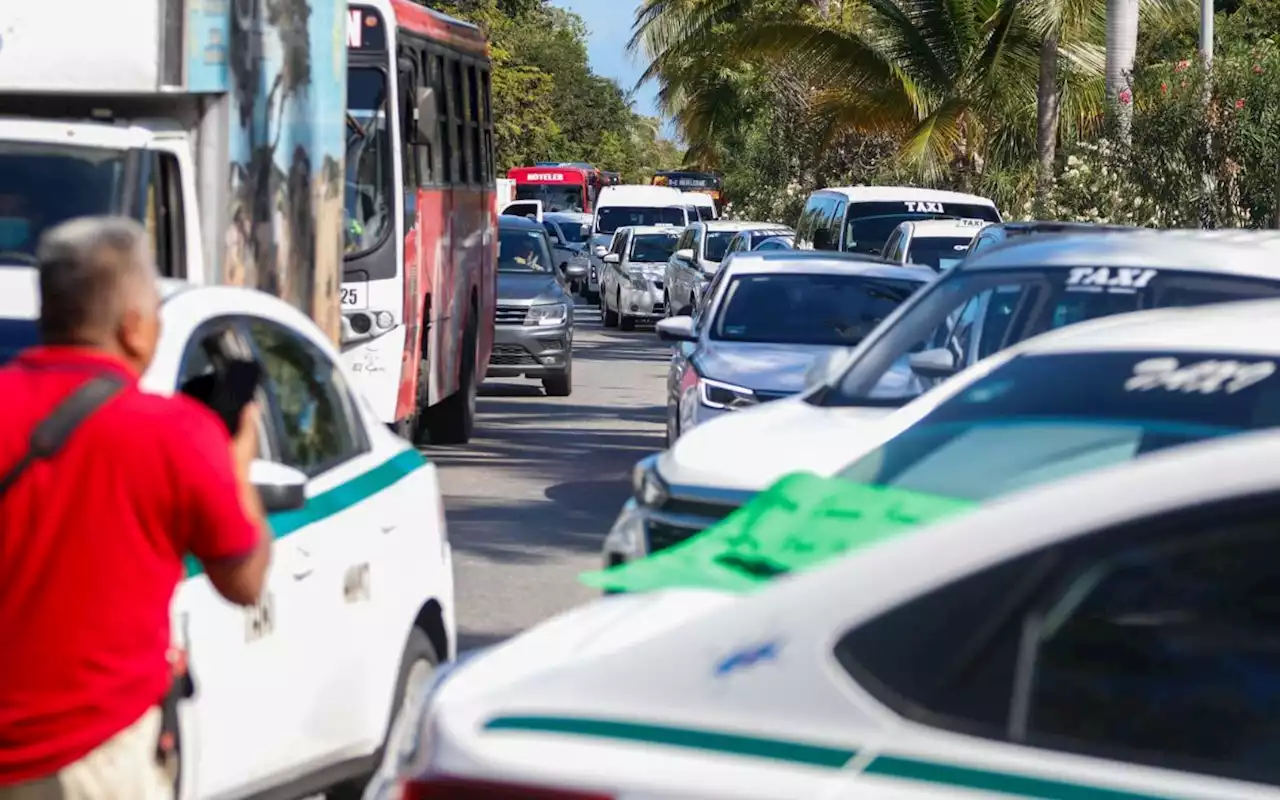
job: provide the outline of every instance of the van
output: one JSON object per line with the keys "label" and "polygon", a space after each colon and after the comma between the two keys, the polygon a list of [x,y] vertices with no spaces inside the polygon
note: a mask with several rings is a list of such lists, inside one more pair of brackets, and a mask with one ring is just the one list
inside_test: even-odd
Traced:
{"label": "van", "polygon": [[807,249],[879,254],[893,231],[903,222],[916,220],[970,218],[996,223],[1003,221],[993,202],[981,196],[949,191],[903,187],[846,187],[822,189],[810,195],[796,227],[795,245],[797,249]]}
{"label": "van", "polygon": [[623,227],[646,226],[672,226],[682,230],[697,218],[690,219],[683,193],[677,189],[659,186],[624,185],[604,187],[600,191],[591,225],[591,238],[589,246],[590,261],[584,297],[591,302],[599,301],[599,280],[605,269],[603,258],[609,251],[615,231]]}

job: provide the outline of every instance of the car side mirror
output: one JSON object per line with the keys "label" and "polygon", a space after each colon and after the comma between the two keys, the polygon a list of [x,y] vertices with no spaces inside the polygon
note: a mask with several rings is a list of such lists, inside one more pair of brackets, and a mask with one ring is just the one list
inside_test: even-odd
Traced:
{"label": "car side mirror", "polygon": [[306,503],[306,486],[308,478],[304,473],[286,465],[262,459],[255,459],[250,465],[249,480],[257,491],[266,512],[271,513],[301,509]]}
{"label": "car side mirror", "polygon": [[674,255],[676,259],[690,262],[694,260],[694,253],[692,249],[688,248],[684,248],[676,251]]}
{"label": "car side mirror", "polygon": [[908,362],[911,370],[921,377],[938,380],[944,380],[952,376],[957,372],[954,353],[945,348],[935,348],[910,355]]}
{"label": "car side mirror", "polygon": [[604,259],[608,252],[608,248],[602,245],[598,245],[594,250],[594,254],[597,258]]}
{"label": "car side mirror", "polygon": [[693,320],[691,316],[682,313],[681,315],[658,321],[655,327],[658,338],[662,341],[671,343],[688,342],[694,342],[697,338],[695,333]]}
{"label": "car side mirror", "polygon": [[564,270],[567,277],[571,279],[577,279],[585,277],[586,273],[586,266],[580,263],[567,263]]}
{"label": "car side mirror", "polygon": [[621,261],[621,256],[616,253],[608,253],[602,259],[604,263],[611,264],[619,264]]}

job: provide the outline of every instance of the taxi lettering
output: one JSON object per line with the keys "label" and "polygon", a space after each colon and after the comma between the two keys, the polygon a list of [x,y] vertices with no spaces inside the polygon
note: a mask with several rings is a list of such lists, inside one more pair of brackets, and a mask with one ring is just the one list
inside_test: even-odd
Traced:
{"label": "taxi lettering", "polygon": [[1247,362],[1211,359],[1180,367],[1178,359],[1169,356],[1144,360],[1134,365],[1132,377],[1124,383],[1125,391],[1149,391],[1157,389],[1188,394],[1194,393],[1206,395],[1222,392],[1233,394],[1269,378],[1277,371],[1277,364],[1273,361]]}
{"label": "taxi lettering", "polygon": [[1102,268],[1081,267],[1071,269],[1066,282],[1067,288],[1097,291],[1117,290],[1131,292],[1145,289],[1158,274],[1159,270],[1136,268]]}
{"label": "taxi lettering", "polygon": [[936,213],[941,214],[945,212],[942,202],[930,201],[913,202],[909,201],[904,204],[910,213]]}

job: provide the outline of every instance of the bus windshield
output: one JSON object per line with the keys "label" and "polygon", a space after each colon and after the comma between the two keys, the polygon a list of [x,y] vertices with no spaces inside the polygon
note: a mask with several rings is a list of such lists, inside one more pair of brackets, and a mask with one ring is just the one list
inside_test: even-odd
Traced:
{"label": "bus windshield", "polygon": [[683,228],[686,224],[686,211],[680,207],[653,207],[607,206],[597,210],[596,223],[597,234],[612,234],[621,226],[640,226],[671,225]]}
{"label": "bus windshield", "polygon": [[348,111],[346,121],[346,168],[344,202],[344,249],[348,257],[369,251],[381,242],[392,221],[392,154],[386,104],[386,75],[381,69],[372,67],[351,67],[348,72]]}
{"label": "bus windshield", "polygon": [[44,231],[66,220],[80,216],[116,214],[123,212],[123,190],[126,155],[124,151],[103,148],[0,141],[0,266],[34,265],[36,244]]}
{"label": "bus windshield", "polygon": [[546,184],[516,184],[515,200],[542,201],[544,212],[582,212],[584,208],[584,189],[582,185]]}

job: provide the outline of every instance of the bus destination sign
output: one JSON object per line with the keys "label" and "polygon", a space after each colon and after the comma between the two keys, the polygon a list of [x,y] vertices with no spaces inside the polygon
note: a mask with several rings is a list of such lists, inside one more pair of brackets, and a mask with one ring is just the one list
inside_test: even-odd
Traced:
{"label": "bus destination sign", "polygon": [[349,50],[372,51],[386,50],[387,46],[386,32],[382,18],[375,9],[365,6],[353,6],[348,9],[347,46]]}

